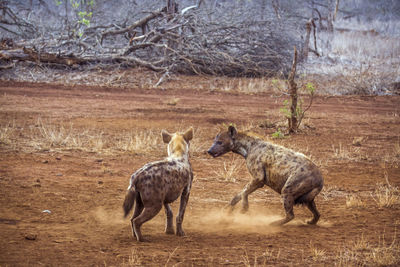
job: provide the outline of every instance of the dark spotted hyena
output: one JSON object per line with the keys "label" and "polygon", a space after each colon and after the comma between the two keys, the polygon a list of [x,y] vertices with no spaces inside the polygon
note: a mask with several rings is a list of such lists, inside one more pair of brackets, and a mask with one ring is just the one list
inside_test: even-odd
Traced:
{"label": "dark spotted hyena", "polygon": [[176,219],[176,234],[181,237],[185,234],[182,228],[182,224],[185,210],[188,200],[192,183],[193,177],[192,169],[189,160],[189,142],[193,136],[193,129],[191,128],[183,134],[176,133],[172,135],[162,130],[162,135],[164,143],[168,143],[168,157],[163,160],[149,163],[145,165],[134,173],[131,177],[130,182],[123,205],[124,212],[126,217],[132,208],[134,203],[136,203],[134,213],[131,219],[132,233],[135,238],[139,241],[143,241],[143,239],[140,228],[142,224],[151,219],[161,210],[163,205],[166,213],[166,225],[165,232],[168,234],[174,234],[173,223],[173,214],[169,204],[176,200],[181,195],[179,213]]}
{"label": "dark spotted hyena", "polygon": [[323,179],[321,173],[316,165],[308,158],[304,155],[278,145],[273,144],[263,140],[250,133],[237,132],[234,126],[230,126],[227,131],[217,135],[212,146],[208,151],[211,156],[216,157],[220,156],[230,151],[241,155],[245,158],[248,170],[252,176],[252,180],[248,183],[240,193],[233,197],[233,198],[228,206],[231,210],[235,204],[242,200],[242,212],[248,211],[248,195],[257,189],[267,185],[282,196],[286,214],[285,218],[273,223],[275,225],[281,225],[286,223],[294,218],[293,207],[296,204],[305,204],[313,214],[313,218],[307,223],[312,224],[316,224],[319,219],[320,215],[316,208],[314,199],[321,190],[323,186]]}

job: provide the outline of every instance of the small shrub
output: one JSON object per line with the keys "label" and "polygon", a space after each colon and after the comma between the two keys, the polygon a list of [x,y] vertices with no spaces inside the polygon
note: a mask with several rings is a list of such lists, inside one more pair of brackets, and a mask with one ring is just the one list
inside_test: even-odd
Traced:
{"label": "small shrub", "polygon": [[279,128],[276,132],[272,133],[272,135],[271,135],[273,138],[280,139],[284,138],[285,136],[281,131]]}

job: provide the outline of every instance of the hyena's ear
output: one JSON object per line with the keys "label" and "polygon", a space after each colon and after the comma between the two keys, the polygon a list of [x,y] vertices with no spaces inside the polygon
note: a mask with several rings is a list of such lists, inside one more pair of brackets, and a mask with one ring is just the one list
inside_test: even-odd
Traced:
{"label": "hyena's ear", "polygon": [[233,139],[234,138],[236,137],[237,133],[237,131],[235,127],[233,126],[229,126],[228,131],[229,136]]}
{"label": "hyena's ear", "polygon": [[171,134],[164,130],[161,131],[161,132],[163,140],[163,142],[168,144],[171,140],[172,136]]}
{"label": "hyena's ear", "polygon": [[192,127],[190,128],[183,134],[183,137],[187,143],[188,142],[191,140],[192,140],[193,136],[193,129]]}

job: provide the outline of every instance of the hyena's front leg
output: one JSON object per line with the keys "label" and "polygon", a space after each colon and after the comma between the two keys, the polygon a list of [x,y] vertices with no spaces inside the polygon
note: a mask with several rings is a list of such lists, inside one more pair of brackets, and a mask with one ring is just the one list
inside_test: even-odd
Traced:
{"label": "hyena's front leg", "polygon": [[264,186],[264,182],[259,180],[252,180],[251,182],[246,185],[242,192],[242,208],[241,212],[243,213],[247,212],[249,207],[248,200],[248,195],[250,194],[259,188],[263,187]]}
{"label": "hyena's front leg", "polygon": [[181,195],[179,212],[176,218],[176,235],[180,236],[184,236],[185,234],[182,228],[182,225],[184,217],[185,210],[187,205],[190,193],[190,186],[186,187],[185,187]]}
{"label": "hyena's front leg", "polygon": [[248,210],[249,206],[248,201],[248,195],[255,191],[255,190],[264,186],[264,182],[259,180],[254,180],[254,179],[246,185],[241,192],[234,196],[228,206],[229,210],[232,211],[234,206],[241,200],[242,200],[242,207],[241,212],[244,213]]}

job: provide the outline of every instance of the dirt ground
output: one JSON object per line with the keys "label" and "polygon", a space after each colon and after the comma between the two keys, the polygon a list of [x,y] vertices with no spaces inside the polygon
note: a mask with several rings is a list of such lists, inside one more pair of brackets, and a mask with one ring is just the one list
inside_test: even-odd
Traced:
{"label": "dirt ground", "polygon": [[[272,138],[272,134],[284,125],[283,116],[279,110],[285,98],[270,92],[250,94],[196,88],[197,77],[183,77],[169,83],[168,89],[126,89],[5,82],[0,83],[0,266],[217,266],[221,265],[232,266],[308,266],[334,265],[343,266],[398,266],[400,262],[399,226],[400,218],[400,96],[317,96],[299,133],[285,138]],[[283,211],[279,195],[265,186],[249,196],[250,211],[246,214],[225,214],[222,208],[250,179],[241,158],[231,153],[214,160],[205,153],[220,128],[234,122],[240,129],[252,130],[274,142],[306,154],[321,168],[325,181],[324,189],[315,199],[321,214],[321,220],[315,227],[304,223],[312,215],[302,206],[295,207],[295,221],[281,227],[272,227],[269,223],[282,217]],[[129,219],[123,219],[122,204],[130,175],[145,163],[165,157],[167,148],[162,143],[160,131],[166,129],[171,132],[182,131],[191,126],[195,127],[195,135],[191,147],[191,160],[195,176],[184,222],[185,237],[164,234],[164,211],[143,226],[142,231],[148,242],[138,243],[132,238]],[[173,212],[177,214],[179,201],[173,204]]]}

